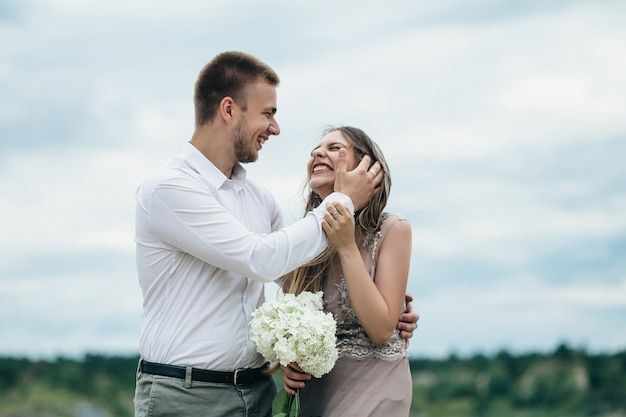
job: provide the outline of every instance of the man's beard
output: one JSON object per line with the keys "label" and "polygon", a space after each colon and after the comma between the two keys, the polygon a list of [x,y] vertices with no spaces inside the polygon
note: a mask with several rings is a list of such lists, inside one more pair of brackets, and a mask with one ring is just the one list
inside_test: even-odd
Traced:
{"label": "man's beard", "polygon": [[258,157],[258,152],[255,148],[251,148],[250,144],[246,138],[247,134],[247,124],[245,120],[241,120],[238,125],[236,131],[236,136],[234,142],[235,154],[239,163],[248,163],[256,161]]}

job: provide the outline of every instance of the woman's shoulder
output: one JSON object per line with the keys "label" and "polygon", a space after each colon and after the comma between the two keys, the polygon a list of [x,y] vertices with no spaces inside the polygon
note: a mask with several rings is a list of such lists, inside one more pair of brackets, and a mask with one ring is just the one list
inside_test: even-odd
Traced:
{"label": "woman's shoulder", "polygon": [[410,223],[404,216],[397,214],[384,212],[382,218],[381,225],[379,229],[378,235],[379,239],[384,239],[386,236],[393,235],[397,238],[403,239],[412,234]]}
{"label": "woman's shoulder", "polygon": [[394,225],[400,222],[405,224],[405,227],[411,227],[407,218],[399,214],[394,213],[384,212],[382,216],[381,227],[381,231],[388,229]]}

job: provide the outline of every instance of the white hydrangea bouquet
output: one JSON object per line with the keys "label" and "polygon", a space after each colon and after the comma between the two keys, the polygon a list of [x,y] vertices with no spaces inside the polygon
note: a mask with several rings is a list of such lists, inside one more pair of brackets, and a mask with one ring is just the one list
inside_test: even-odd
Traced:
{"label": "white hydrangea bouquet", "polygon": [[[251,339],[257,344],[257,351],[267,359],[285,366],[292,362],[296,362],[304,371],[318,378],[332,370],[337,359],[338,353],[336,346],[336,322],[332,314],[323,311],[322,291],[314,293],[306,291],[297,295],[291,294],[284,294],[271,301],[266,302],[253,313],[250,325],[252,334]],[[281,391],[277,396],[274,403],[278,410],[276,417],[283,416],[297,416],[299,412],[299,393],[292,397]]]}

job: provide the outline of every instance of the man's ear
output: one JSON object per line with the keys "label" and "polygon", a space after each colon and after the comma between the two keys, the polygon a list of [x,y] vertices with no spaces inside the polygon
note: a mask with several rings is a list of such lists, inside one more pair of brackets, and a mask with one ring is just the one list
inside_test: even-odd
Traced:
{"label": "man's ear", "polygon": [[231,97],[227,96],[220,101],[219,112],[220,117],[228,124],[233,123],[233,115],[236,105],[235,101]]}

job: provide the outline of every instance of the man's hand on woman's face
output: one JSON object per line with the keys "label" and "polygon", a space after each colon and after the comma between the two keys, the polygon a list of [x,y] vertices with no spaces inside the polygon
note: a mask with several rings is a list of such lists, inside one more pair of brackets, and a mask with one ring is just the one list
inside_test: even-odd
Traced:
{"label": "man's hand on woman's face", "polygon": [[374,197],[379,190],[379,186],[383,178],[383,173],[378,161],[374,163],[372,167],[368,169],[372,159],[366,154],[353,171],[347,171],[347,155],[345,149],[339,149],[339,155],[338,162],[335,168],[335,176],[334,191],[340,192],[349,196],[352,200],[356,212],[366,206],[369,201]]}

